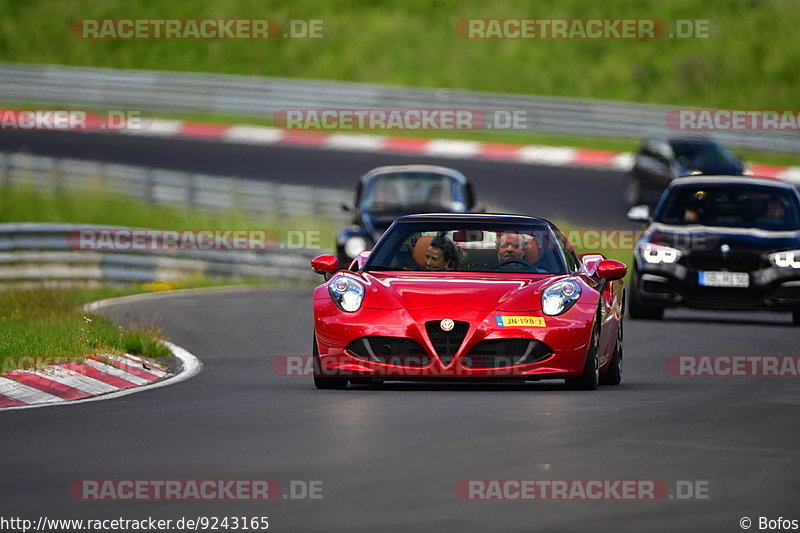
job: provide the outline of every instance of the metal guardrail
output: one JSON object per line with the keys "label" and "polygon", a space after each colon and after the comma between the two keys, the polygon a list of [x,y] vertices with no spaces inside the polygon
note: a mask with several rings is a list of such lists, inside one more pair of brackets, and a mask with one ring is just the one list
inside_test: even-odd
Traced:
{"label": "metal guardrail", "polygon": [[313,280],[319,277],[310,270],[309,260],[322,252],[313,248],[279,249],[260,251],[185,250],[133,252],[95,251],[76,250],[70,246],[69,233],[82,230],[95,230],[132,229],[92,225],[36,223],[0,224],[0,282],[88,282],[95,281],[132,283],[182,280],[189,278],[212,278],[239,280],[251,278],[299,280]]}
{"label": "metal guardrail", "polygon": [[[91,68],[46,65],[0,64],[0,83],[3,101],[26,102],[148,111],[218,112],[250,116],[271,117],[278,110],[313,108],[387,109],[406,108],[454,108],[480,110],[486,113],[497,111],[525,111],[531,129],[539,132],[632,138],[674,135],[678,132],[669,128],[666,121],[667,113],[676,107],[588,99],[543,97],[444,89],[421,89],[346,82],[305,80],[233,75]],[[715,132],[715,137],[731,146],[800,153],[800,134],[795,131]],[[494,129],[495,133],[519,133],[514,130]]]}
{"label": "metal guardrail", "polygon": [[242,210],[248,213],[276,218],[303,217],[322,219],[340,224],[348,223],[350,216],[341,209],[342,202],[352,202],[352,192],[338,189],[283,184],[275,182],[182,172],[136,166],[103,163],[76,159],[62,159],[24,154],[0,152],[0,185],[27,185],[39,190],[52,191],[101,187],[109,192],[138,198],[148,203],[186,207],[203,211]]}

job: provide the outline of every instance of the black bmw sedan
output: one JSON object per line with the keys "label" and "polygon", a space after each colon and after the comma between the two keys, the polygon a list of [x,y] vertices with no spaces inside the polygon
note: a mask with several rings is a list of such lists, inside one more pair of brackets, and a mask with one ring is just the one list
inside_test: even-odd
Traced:
{"label": "black bmw sedan", "polygon": [[629,291],[627,313],[632,318],[660,319],[666,307],[690,307],[694,308],[787,311],[792,313],[794,324],[800,325],[800,194],[791,184],[770,179],[723,176],[677,179],[667,188],[651,216],[649,208],[643,205],[633,207],[628,213],[628,219],[649,223],[634,250],[634,263]]}

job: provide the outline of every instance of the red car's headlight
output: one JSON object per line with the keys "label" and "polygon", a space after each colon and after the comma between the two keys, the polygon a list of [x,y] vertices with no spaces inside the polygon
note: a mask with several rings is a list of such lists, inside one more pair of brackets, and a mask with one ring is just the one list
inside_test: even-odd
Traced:
{"label": "red car's headlight", "polygon": [[330,280],[328,288],[332,299],[340,309],[346,312],[354,312],[359,310],[362,305],[365,289],[362,284],[347,276],[339,275]]}
{"label": "red car's headlight", "polygon": [[541,300],[542,310],[546,315],[553,316],[561,314],[568,310],[577,300],[581,294],[581,288],[579,284],[572,280],[563,280],[548,287],[543,291]]}

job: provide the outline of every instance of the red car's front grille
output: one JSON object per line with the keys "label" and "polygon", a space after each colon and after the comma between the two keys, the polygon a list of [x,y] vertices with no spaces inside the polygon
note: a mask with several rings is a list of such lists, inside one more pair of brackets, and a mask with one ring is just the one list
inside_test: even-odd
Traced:
{"label": "red car's front grille", "polygon": [[431,361],[424,349],[417,342],[410,338],[396,337],[369,336],[359,338],[351,342],[346,349],[349,353],[364,360],[407,367],[423,367],[429,365]]}
{"label": "red car's front grille", "polygon": [[552,355],[552,351],[549,346],[539,341],[527,339],[488,339],[480,342],[471,349],[467,355],[462,358],[462,365],[469,368],[496,368],[528,364],[540,361]]}
{"label": "red car's front grille", "polygon": [[444,331],[441,326],[441,321],[435,320],[426,322],[425,327],[429,338],[437,354],[443,365],[449,365],[461,346],[466,335],[469,329],[469,323],[464,321],[454,321],[454,327],[449,331]]}

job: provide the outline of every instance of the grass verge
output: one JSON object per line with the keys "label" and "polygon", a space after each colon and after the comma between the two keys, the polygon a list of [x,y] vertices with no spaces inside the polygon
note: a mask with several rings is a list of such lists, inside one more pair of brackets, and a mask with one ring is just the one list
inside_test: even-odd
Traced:
{"label": "grass verge", "polygon": [[[169,349],[160,342],[164,337],[159,327],[151,322],[120,326],[94,313],[88,313],[82,310],[84,304],[98,300],[151,292],[233,285],[233,282],[203,279],[86,288],[48,289],[19,287],[12,284],[0,287],[0,374],[18,369],[37,368],[59,361],[83,361],[86,355],[125,353],[157,358],[171,355]],[[234,285],[269,286],[278,282],[251,279]]]}
{"label": "grass verge", "polygon": [[71,360],[82,361],[87,354],[109,353],[113,354],[126,353],[151,357],[162,357],[170,355],[169,349],[158,341],[162,335],[154,324],[140,324],[124,328],[96,315],[84,313],[78,305],[110,291],[68,290],[24,289],[8,288],[2,292],[0,303],[0,371],[5,372],[19,368],[36,367],[56,361]]}
{"label": "grass verge", "polygon": [[[157,69],[342,80],[428,87],[447,87],[513,93],[584,97],[681,105],[752,109],[794,109],[796,102],[797,63],[800,56],[800,41],[796,37],[796,22],[800,16],[800,4],[793,0],[714,0],[706,3],[693,0],[610,0],[602,3],[589,0],[492,1],[458,0],[396,2],[355,0],[345,2],[276,0],[231,0],[224,2],[153,2],[149,0],[72,0],[31,0],[0,3],[0,60],[125,68]],[[336,27],[334,34],[325,39],[226,40],[78,39],[69,33],[70,24],[74,19],[119,18],[178,19],[223,18],[322,19]],[[455,23],[464,18],[583,19],[614,19],[708,20],[710,31],[706,38],[651,40],[605,39],[545,39],[467,40],[456,34]]]}

